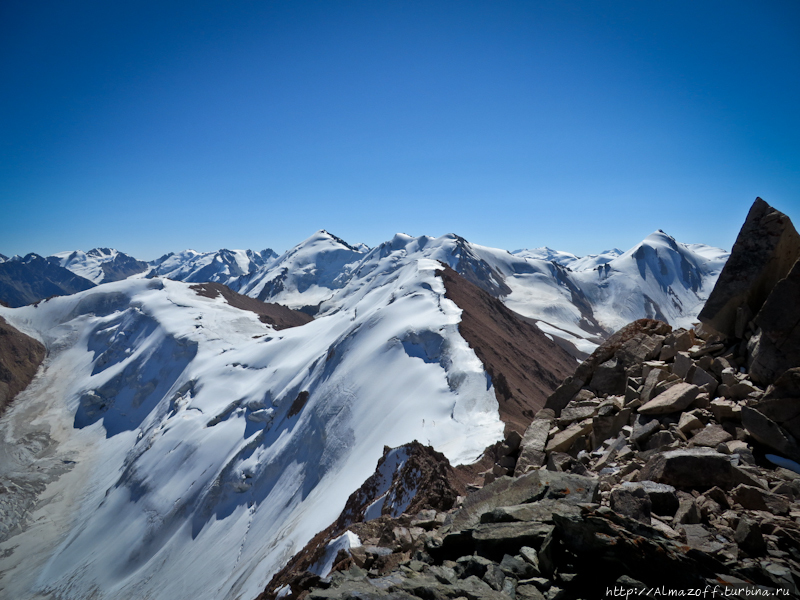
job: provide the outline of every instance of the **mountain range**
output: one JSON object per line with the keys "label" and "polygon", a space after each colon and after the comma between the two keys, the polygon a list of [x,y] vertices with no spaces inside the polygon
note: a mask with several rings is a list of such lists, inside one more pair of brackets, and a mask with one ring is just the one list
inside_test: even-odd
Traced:
{"label": "mountain range", "polygon": [[286,561],[338,515],[386,450],[415,440],[439,450],[454,465],[471,465],[512,431],[520,433],[557,385],[608,336],[631,320],[649,316],[687,327],[695,320],[726,260],[727,252],[706,246],[682,244],[659,230],[625,253],[615,250],[584,259],[548,250],[510,252],[477,245],[453,234],[437,237],[398,235],[375,248],[349,244],[323,229],[285,253],[220,250],[215,253],[181,252],[146,263],[110,249],[11,258],[0,263],[4,307],[0,314],[18,333],[43,343],[48,353],[32,382],[15,399],[0,422],[0,473],[6,493],[0,495],[0,584],[8,598],[255,598]]}

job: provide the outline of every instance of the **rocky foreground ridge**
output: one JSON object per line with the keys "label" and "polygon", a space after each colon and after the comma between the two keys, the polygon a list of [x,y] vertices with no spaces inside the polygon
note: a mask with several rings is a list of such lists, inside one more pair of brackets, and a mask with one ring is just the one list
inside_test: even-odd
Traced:
{"label": "rocky foreground ridge", "polygon": [[718,597],[747,597],[756,590],[779,597],[800,596],[800,315],[800,238],[788,218],[757,198],[738,237],[730,259],[700,316],[703,324],[692,330],[675,329],[651,318],[635,321],[607,340],[557,388],[521,436],[513,431],[486,455],[494,464],[468,487],[444,457],[417,443],[386,451],[376,473],[352,496],[340,519],[315,537],[271,582],[260,598],[484,598],[539,599],[612,597],[617,589],[661,596],[705,591]]}

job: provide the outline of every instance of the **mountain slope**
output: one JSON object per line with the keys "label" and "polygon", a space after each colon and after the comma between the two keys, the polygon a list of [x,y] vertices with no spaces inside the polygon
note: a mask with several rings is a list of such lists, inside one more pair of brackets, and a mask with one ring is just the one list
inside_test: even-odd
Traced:
{"label": "mountain slope", "polygon": [[0,264],[0,301],[12,307],[20,307],[53,296],[73,294],[93,287],[94,283],[64,268],[50,263],[39,255],[29,254],[24,257],[15,257]]}
{"label": "mountain slope", "polygon": [[256,314],[231,307],[223,297],[205,298],[183,283],[159,279],[130,279],[26,308],[0,310],[12,324],[43,339],[50,353],[42,372],[3,418],[1,453],[25,440],[38,439],[49,449],[45,460],[32,451],[2,465],[4,478],[19,482],[32,471],[47,486],[49,503],[37,513],[38,492],[20,488],[11,496],[28,516],[15,525],[17,533],[0,545],[0,553],[14,549],[0,564],[4,592],[22,600],[40,593],[65,598],[193,598],[255,597],[276,569],[317,532],[333,520],[388,445],[400,445],[417,439],[431,444],[456,463],[473,461],[504,432],[493,389],[479,360],[457,331],[461,312],[447,297],[435,262],[423,259],[398,264],[390,257],[374,258],[359,280],[337,291],[326,313],[303,326],[277,331],[259,321]]}

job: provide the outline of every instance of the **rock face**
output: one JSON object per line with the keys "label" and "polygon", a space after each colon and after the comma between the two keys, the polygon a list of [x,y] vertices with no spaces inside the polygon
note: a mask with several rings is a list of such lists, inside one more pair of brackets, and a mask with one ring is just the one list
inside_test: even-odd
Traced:
{"label": "rock face", "polygon": [[0,316],[0,415],[17,394],[25,388],[33,378],[46,353],[44,346],[36,340],[22,333],[7,323],[4,319]]}
{"label": "rock face", "polygon": [[735,337],[737,314],[748,310],[751,317],[757,314],[778,282],[786,276],[800,256],[800,236],[787,216],[773,208],[758,197],[751,208],[733,247],[730,257],[722,271],[715,287],[699,315],[699,319],[727,337]]}

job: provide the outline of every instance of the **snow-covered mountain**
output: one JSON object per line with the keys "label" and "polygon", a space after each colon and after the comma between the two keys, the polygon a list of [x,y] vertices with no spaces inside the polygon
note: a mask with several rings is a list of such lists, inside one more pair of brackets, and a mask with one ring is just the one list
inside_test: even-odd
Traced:
{"label": "snow-covered mountain", "polygon": [[[311,307],[323,313],[334,292],[356,278],[378,258],[389,258],[395,264],[424,258],[443,262],[472,282],[502,300],[511,309],[536,321],[541,329],[574,345],[581,353],[589,353],[608,335],[632,320],[644,317],[662,318],[675,326],[687,326],[693,321],[713,285],[728,255],[725,251],[698,244],[684,246],[660,230],[624,254],[615,249],[596,256],[577,258],[570,263],[577,268],[563,266],[567,253],[519,251],[512,253],[471,243],[453,233],[436,238],[426,236],[416,237],[401,234],[367,252],[360,251],[325,231],[320,231],[251,276],[246,284],[236,288],[244,294],[296,308]],[[553,261],[535,257],[550,256]]]}
{"label": "snow-covered mountain", "polygon": [[[50,351],[43,370],[3,416],[0,455],[13,457],[0,466],[4,480],[20,483],[18,502],[32,511],[23,532],[0,544],[2,586],[7,597],[26,599],[39,594],[62,598],[254,598],[274,571],[320,529],[331,522],[383,453],[384,445],[397,446],[415,439],[434,446],[456,463],[473,461],[504,433],[494,392],[480,361],[458,332],[460,309],[445,297],[438,262],[423,258],[400,260],[405,248],[368,253],[358,273],[325,301],[325,312],[306,325],[277,332],[260,322],[256,315],[199,295],[188,284],[160,278],[126,280],[14,310],[0,309],[10,324],[43,340]],[[31,471],[38,485],[50,484],[37,510],[31,497]]]}
{"label": "snow-covered mountain", "polygon": [[146,262],[138,260],[129,255],[110,248],[95,248],[86,252],[80,250],[61,252],[48,257],[48,261],[67,269],[80,276],[97,284],[121,280],[148,270],[149,266]]}
{"label": "snow-covered mountain", "polygon": [[367,250],[364,246],[352,246],[324,230],[320,230],[310,237],[253,274],[245,282],[233,284],[242,293],[263,300],[280,303],[293,308],[316,307],[322,302],[331,298],[335,290],[341,289],[351,279],[353,266],[360,262],[366,254]]}
{"label": "snow-covered mountain", "polygon": [[269,265],[278,255],[272,250],[268,248],[260,252],[249,250],[234,250],[222,249],[215,252],[209,252],[203,253],[191,250],[167,254],[150,263],[153,268],[151,276],[157,275],[180,281],[201,283],[206,282],[218,282],[238,290],[246,278],[254,273],[259,269]]}
{"label": "snow-covered mountain", "polygon": [[2,254],[0,254],[0,263],[5,262],[9,258]]}

